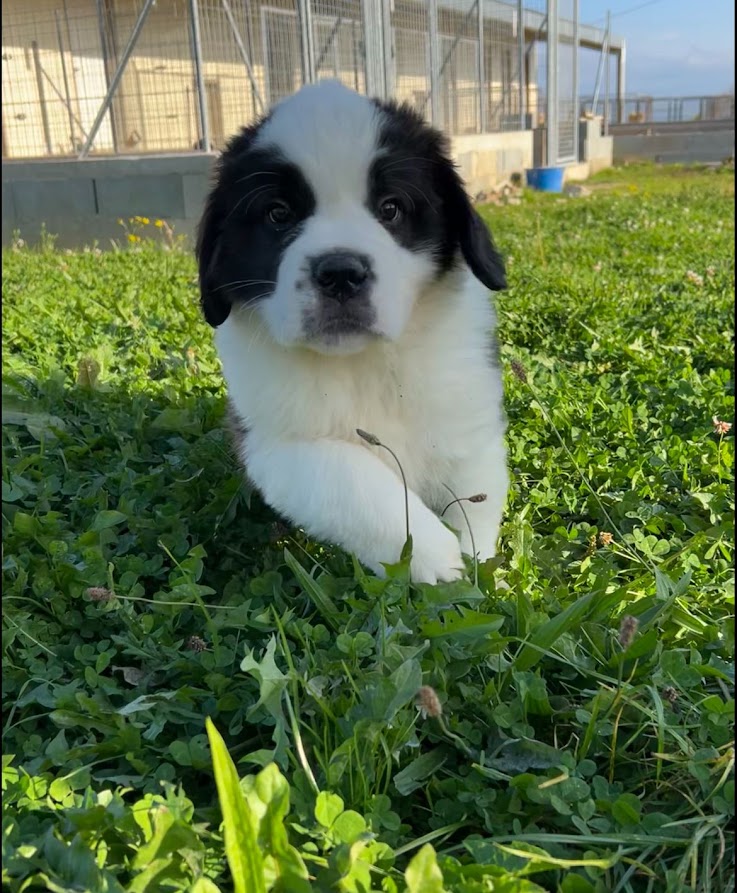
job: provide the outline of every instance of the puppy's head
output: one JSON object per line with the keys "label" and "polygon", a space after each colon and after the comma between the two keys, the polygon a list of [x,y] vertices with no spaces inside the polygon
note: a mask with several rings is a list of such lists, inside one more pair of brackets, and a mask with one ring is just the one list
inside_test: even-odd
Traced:
{"label": "puppy's head", "polygon": [[374,338],[399,339],[423,290],[465,260],[475,276],[493,291],[505,288],[504,267],[485,226],[472,207],[449,156],[446,140],[409,108],[370,100],[332,81],[306,87],[274,108],[265,119],[233,138],[219,162],[215,182],[201,222],[197,247],[202,305],[206,319],[214,327],[224,322],[234,306],[246,306],[258,313],[272,339],[283,346],[301,345],[324,353],[351,353],[362,349]]}

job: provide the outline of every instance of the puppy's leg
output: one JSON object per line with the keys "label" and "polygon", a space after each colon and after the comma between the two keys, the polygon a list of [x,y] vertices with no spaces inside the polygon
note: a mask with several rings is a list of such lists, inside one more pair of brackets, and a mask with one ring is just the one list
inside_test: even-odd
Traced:
{"label": "puppy's leg", "polygon": [[[399,560],[406,537],[404,489],[399,477],[364,447],[335,440],[321,440],[314,442],[283,442],[247,446],[246,462],[249,475],[270,505],[318,539],[338,544],[354,554],[377,574],[383,574],[381,563],[393,563]],[[461,577],[464,567],[458,540],[411,490],[408,495],[410,530],[413,540],[412,577],[415,582],[451,581]]]}
{"label": "puppy's leg", "polygon": [[[482,561],[494,556],[500,527],[506,502],[509,480],[506,451],[503,443],[496,446],[486,447],[471,460],[459,466],[448,483],[457,497],[464,498],[462,505],[471,527],[477,558]],[[443,518],[460,533],[462,550],[465,554],[474,555],[467,522],[459,505],[450,506]],[[482,493],[486,495],[486,501],[471,504],[466,498]],[[448,494],[447,503],[453,498]]]}

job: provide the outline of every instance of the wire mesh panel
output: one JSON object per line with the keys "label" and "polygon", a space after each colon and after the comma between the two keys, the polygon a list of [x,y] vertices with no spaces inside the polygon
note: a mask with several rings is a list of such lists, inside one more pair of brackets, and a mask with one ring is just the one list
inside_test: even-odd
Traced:
{"label": "wire mesh panel", "polygon": [[394,70],[391,74],[396,99],[407,103],[430,119],[431,115],[430,50],[429,18],[427,4],[418,0],[397,0],[392,11],[391,21]]}
{"label": "wire mesh panel", "polygon": [[[55,155],[70,155],[79,150],[107,89],[106,73],[99,26],[94,5],[87,2],[75,8],[71,3],[68,12],[63,6],[43,0],[30,9],[19,2],[4,9],[3,22],[2,108],[3,156],[30,158]],[[99,143],[104,150],[113,150],[114,142],[111,115],[107,115],[100,126]]]}
{"label": "wire mesh panel", "polygon": [[578,57],[577,49],[578,39],[578,27],[577,23],[578,7],[578,0],[558,0],[558,27],[556,76],[557,108],[557,147],[556,160],[559,164],[577,161],[578,129],[578,103],[577,99],[578,87],[577,79]]}
{"label": "wire mesh panel", "polygon": [[296,9],[272,7],[274,6],[260,6],[260,25],[263,56],[262,60],[265,84],[265,94],[269,105],[293,93],[306,80],[301,51],[300,23]]}
{"label": "wire mesh panel", "polygon": [[480,130],[479,50],[478,9],[479,0],[458,0],[451,6],[440,5],[438,10],[439,54],[438,82],[440,111],[440,122],[448,132],[456,134],[476,133]]}
{"label": "wire mesh panel", "polygon": [[[428,120],[455,135],[547,127],[552,161],[574,160],[577,151],[576,0],[516,0],[113,0],[6,0],[3,28],[3,157],[18,158],[84,154],[172,152],[223,149],[229,137],[307,81],[334,77],[353,89],[408,102]],[[589,47],[600,32],[586,27],[582,32]],[[706,101],[695,114],[715,115]],[[679,107],[668,115],[688,115]]]}
{"label": "wire mesh panel", "polygon": [[344,2],[340,0],[324,0],[326,1],[313,3],[312,21],[315,52],[315,79],[335,78],[354,90],[366,92],[366,67],[362,9],[360,0]]}
{"label": "wire mesh panel", "polygon": [[[122,77],[111,108],[117,143],[122,151],[150,152],[189,151],[198,148],[200,137],[196,101],[195,71],[193,62],[191,25],[187,0],[157,0],[150,10]],[[143,0],[113,0],[105,5],[104,36],[110,50],[110,67],[122,56],[143,6]],[[96,98],[98,109],[105,95],[103,90]],[[98,138],[93,145],[97,151],[102,150]]]}
{"label": "wire mesh panel", "polygon": [[259,8],[254,4],[234,0],[224,3],[219,0],[207,0],[199,4],[203,73],[210,142],[213,149],[222,149],[229,137],[266,110],[267,102],[266,96],[267,90]]}
{"label": "wire mesh panel", "polygon": [[526,100],[524,92],[525,74],[524,41],[524,25],[519,14],[518,4],[496,0],[483,0],[484,14],[484,62],[485,82],[484,97],[486,129],[492,132],[518,130],[527,125],[523,116]]}

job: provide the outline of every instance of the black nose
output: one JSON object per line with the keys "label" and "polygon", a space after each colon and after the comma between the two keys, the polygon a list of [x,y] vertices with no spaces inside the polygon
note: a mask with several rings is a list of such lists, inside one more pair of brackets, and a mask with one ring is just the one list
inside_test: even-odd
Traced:
{"label": "black nose", "polygon": [[356,296],[364,289],[370,274],[370,265],[367,258],[352,252],[338,251],[321,255],[313,260],[311,272],[313,281],[322,294],[342,302]]}

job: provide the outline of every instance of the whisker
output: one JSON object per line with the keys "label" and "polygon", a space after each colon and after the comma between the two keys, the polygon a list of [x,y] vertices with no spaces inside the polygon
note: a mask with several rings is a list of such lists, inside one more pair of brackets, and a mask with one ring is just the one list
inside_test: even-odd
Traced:
{"label": "whisker", "polygon": [[214,292],[224,289],[237,286],[242,287],[259,284],[264,285],[271,285],[276,286],[277,282],[270,280],[236,280],[221,285],[211,290]]}
{"label": "whisker", "polygon": [[275,185],[267,184],[253,189],[240,198],[236,204],[231,210],[226,217],[225,220],[229,219],[243,202],[253,195],[254,197],[246,208],[246,213],[258,194],[275,189]]}
{"label": "whisker", "polygon": [[272,176],[274,177],[279,176],[279,173],[275,171],[258,171],[236,180],[234,185],[245,181],[253,177],[260,176]]}

